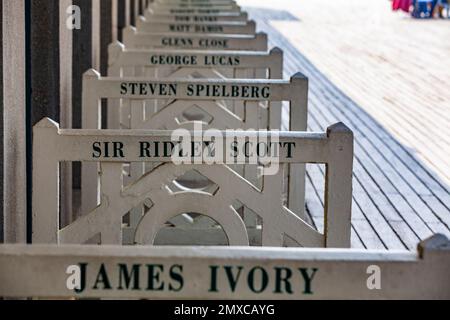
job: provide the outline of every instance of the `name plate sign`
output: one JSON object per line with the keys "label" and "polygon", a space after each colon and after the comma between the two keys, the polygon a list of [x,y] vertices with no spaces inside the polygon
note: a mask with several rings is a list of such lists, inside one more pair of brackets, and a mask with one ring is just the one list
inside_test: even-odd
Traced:
{"label": "name plate sign", "polygon": [[228,3],[183,3],[158,3],[149,6],[150,10],[159,10],[182,9],[197,9],[214,10],[229,11],[229,10],[233,11],[240,8],[237,5]]}
{"label": "name plate sign", "polygon": [[259,33],[255,35],[245,35],[239,34],[231,35],[213,34],[205,35],[193,34],[187,35],[182,33],[158,34],[137,32],[136,28],[130,27],[124,30],[124,43],[127,48],[144,48],[148,47],[157,48],[199,49],[228,50],[242,50],[267,51],[267,35],[263,33]]}
{"label": "name plate sign", "polygon": [[421,256],[415,252],[363,251],[359,250],[242,248],[149,247],[69,246],[0,246],[0,297],[124,298],[215,299],[406,299],[450,299],[449,251],[444,249],[425,249],[425,255]]}
{"label": "name plate sign", "polygon": [[120,84],[120,96],[131,98],[138,96],[145,99],[147,97],[159,98],[182,97],[201,99],[228,99],[251,100],[268,100],[271,96],[271,90],[270,86],[264,85],[249,85],[210,83],[193,83],[189,84],[179,83],[171,83],[143,82],[123,81]]}
{"label": "name plate sign", "polygon": [[247,13],[243,13],[239,15],[223,13],[215,15],[183,15],[163,14],[157,13],[159,14],[153,14],[149,13],[144,17],[150,21],[170,21],[191,23],[206,22],[219,22],[238,21],[243,22],[247,21],[248,17]]}
{"label": "name plate sign", "polygon": [[[335,142],[323,133],[300,133],[244,131],[229,130],[221,131],[190,132],[186,130],[172,131],[126,130],[85,130],[59,129],[58,125],[49,119],[44,119],[35,126],[35,140],[45,141],[53,151],[46,151],[48,163],[52,157],[55,161],[131,162],[172,162],[196,159],[195,163],[238,164],[245,164],[254,159],[265,159],[278,163],[327,163],[334,160],[335,152],[328,147]],[[38,150],[42,151],[46,147],[41,145]],[[352,133],[346,132],[350,138]]]}
{"label": "name plate sign", "polygon": [[155,8],[154,7],[153,12],[157,13],[178,14],[192,14],[196,15],[203,14],[213,14],[230,13],[234,13],[239,14],[240,12],[240,8],[232,8],[230,7],[225,10],[221,9],[211,9],[207,8],[203,9],[199,8],[183,8],[175,9],[177,8],[172,9],[168,8]]}
{"label": "name plate sign", "polygon": [[141,32],[152,33],[164,33],[168,32],[185,33],[207,33],[246,34],[252,34],[256,33],[256,27],[254,21],[249,21],[248,23],[238,22],[225,22],[215,23],[216,22],[201,23],[168,22],[155,22],[138,20],[136,28]]}
{"label": "name plate sign", "polygon": [[232,4],[237,3],[233,0],[156,0],[153,2],[160,3],[228,3]]}
{"label": "name plate sign", "polygon": [[109,78],[86,78],[85,81],[93,81],[92,84],[96,89],[91,93],[98,98],[124,98],[145,100],[156,99],[165,99],[170,98],[182,100],[229,100],[252,101],[291,101],[299,98],[299,93],[291,90],[297,86],[301,87],[303,83],[301,82],[278,80],[250,80],[246,81],[232,80],[216,80],[212,79],[207,81],[203,80],[177,81],[165,81],[143,80],[139,78]]}
{"label": "name plate sign", "polygon": [[239,21],[244,22],[248,20],[248,14],[245,12],[233,13],[227,12],[223,12],[216,14],[179,14],[159,13],[161,12],[155,13],[148,10],[145,13],[145,19],[151,21],[161,21],[194,22],[220,22]]}
{"label": "name plate sign", "polygon": [[[283,57],[283,52],[278,48],[274,48],[269,52],[235,51],[214,51],[194,50],[172,50],[150,49],[146,50],[128,49],[118,41],[109,46],[109,61],[110,69],[136,66],[141,67],[184,67],[201,68],[241,68],[262,69],[269,70],[271,78],[281,78]],[[110,75],[118,74],[113,72]]]}

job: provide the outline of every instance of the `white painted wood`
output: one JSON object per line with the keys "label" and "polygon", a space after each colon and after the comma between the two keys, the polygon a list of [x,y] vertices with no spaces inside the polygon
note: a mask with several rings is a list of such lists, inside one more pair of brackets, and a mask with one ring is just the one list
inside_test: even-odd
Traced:
{"label": "white painted wood", "polygon": [[137,21],[136,29],[140,32],[145,33],[169,33],[173,32],[178,33],[205,33],[220,34],[218,33],[227,34],[256,34],[256,25],[254,21],[240,22],[211,22],[189,23],[165,21],[167,22],[159,21],[147,20],[143,17],[140,17]]}
{"label": "white painted wood", "polygon": [[[12,245],[0,246],[0,296],[11,298],[33,297],[38,298],[120,298],[143,299],[258,299],[356,299],[450,299],[450,276],[448,269],[450,262],[449,240],[443,236],[436,235],[419,244],[417,252],[405,251],[380,251],[337,249],[271,248],[177,247],[73,246],[16,246]],[[68,289],[66,284],[68,279],[67,267],[86,264],[86,286],[77,292]],[[164,266],[159,274],[165,285],[163,291],[147,290],[148,284],[146,265],[150,263]],[[131,285],[119,288],[119,264],[126,265],[129,272],[134,266],[139,272],[139,291]],[[254,280],[249,271],[256,267],[258,273],[267,273],[268,285],[259,292],[251,289],[247,283]],[[277,292],[276,268],[285,272],[291,272],[290,291],[284,286]],[[237,280],[236,289],[232,290],[224,272],[223,266],[228,266],[237,272],[240,268],[242,275]],[[108,290],[101,285],[94,289],[96,279],[101,265],[105,268],[112,288]],[[381,288],[371,290],[368,285],[375,266],[380,272]],[[183,281],[183,285],[168,276],[170,269],[178,273]],[[308,283],[301,275],[299,267],[310,276]],[[217,271],[217,283],[211,276]],[[171,291],[169,284],[178,288]]]}
{"label": "white painted wood", "polygon": [[247,13],[241,13],[240,15],[230,14],[208,15],[210,14],[194,15],[182,15],[160,14],[154,14],[147,11],[144,15],[146,19],[154,22],[161,21],[186,22],[185,23],[211,22],[231,22],[235,21],[244,22],[248,20],[248,16]]}
{"label": "white painted wood", "polygon": [[[96,71],[92,69],[86,72],[83,76],[82,106],[90,105],[92,110],[88,113],[82,109],[82,128],[89,129],[101,129],[101,100],[97,98],[95,87],[90,85],[92,79],[100,79],[100,74]],[[95,163],[83,163],[82,166],[81,190],[86,190],[81,193],[81,213],[90,211],[100,203],[100,182],[98,178],[99,176],[99,165]],[[116,119],[117,113],[110,112],[109,115],[108,125],[110,128],[114,128],[112,124],[115,123],[119,123],[120,119]]]}
{"label": "white painted wood", "polygon": [[230,1],[224,1],[202,2],[179,2],[175,1],[171,2],[166,2],[162,1],[160,2],[156,1],[148,6],[149,9],[160,8],[184,8],[182,9],[191,8],[206,9],[213,8],[217,9],[226,8],[239,8],[239,6],[236,2]]}
{"label": "white painted wood", "polygon": [[248,20],[248,14],[244,12],[239,14],[231,13],[224,13],[213,15],[209,14],[193,15],[187,14],[189,15],[180,14],[176,15],[168,14],[155,14],[147,10],[144,15],[147,20],[156,21],[163,21],[186,22],[192,22],[190,23],[198,22],[218,22],[239,21],[244,22]]}
{"label": "white painted wood", "polygon": [[[123,70],[133,67],[150,66],[150,68],[145,67],[144,74],[150,74],[153,79],[156,73],[161,73],[162,69],[168,69],[171,65],[176,71],[170,74],[164,74],[165,77],[176,78],[188,78],[195,74],[197,78],[200,74],[206,78],[221,78],[222,73],[229,77],[244,78],[256,78],[263,79],[269,77],[282,78],[283,55],[281,50],[277,48],[272,49],[270,53],[256,52],[227,52],[219,51],[215,52],[191,51],[131,50],[126,50],[122,44],[117,42],[109,46],[110,58],[109,75],[123,75]],[[243,125],[238,119],[229,119],[226,115],[221,122],[214,121],[208,126],[215,128],[253,128],[280,129],[281,119],[281,103],[275,102],[270,103],[270,123],[268,127],[269,119],[265,118],[263,122],[258,123],[259,114],[266,109],[258,111],[259,107],[257,102],[253,107],[248,103],[246,108],[249,112],[245,115],[245,104],[238,101],[231,101],[231,108],[238,117],[247,118],[247,125]],[[178,123],[168,124],[164,122],[165,117],[160,114],[152,123],[147,123],[146,128],[153,128],[157,123],[160,127],[175,128]],[[176,108],[174,114],[168,116],[174,119],[183,110]],[[253,170],[249,175],[257,176],[255,166],[248,166],[248,170]],[[246,215],[246,226],[255,225],[256,221],[250,221]],[[130,128],[142,128],[141,120]],[[213,61],[220,66],[216,69],[212,69]],[[237,114],[236,103],[239,103],[241,112]],[[189,112],[189,104],[184,107],[186,113]],[[199,118],[200,114],[192,114],[192,118]],[[143,112],[140,116],[136,114],[135,119],[143,118]],[[155,112],[146,110],[147,116]],[[178,68],[183,60],[184,68]],[[214,119],[220,118],[216,111]],[[137,101],[137,108],[143,107]],[[206,73],[206,68],[211,69],[210,73]],[[140,217],[139,212],[135,217]],[[230,101],[224,101],[228,105]],[[302,212],[305,210],[293,210]],[[212,105],[213,111],[216,106]],[[139,172],[132,169],[134,173]]]}
{"label": "white painted wood", "polygon": [[[211,122],[207,123],[205,128],[226,129],[230,128],[253,129],[279,129],[281,124],[273,122],[281,119],[281,106],[280,101],[289,101],[291,108],[296,110],[291,118],[295,123],[290,126],[297,131],[306,131],[307,113],[307,80],[300,74],[294,76],[290,81],[280,80],[188,80],[166,80],[162,81],[146,80],[137,77],[127,78],[100,77],[98,73],[88,72],[84,80],[84,87],[88,88],[83,99],[83,118],[86,117],[91,125],[84,129],[99,129],[100,118],[98,108],[100,99],[105,98],[121,99],[135,105],[129,112],[128,105],[126,111],[122,113],[123,117],[131,116],[132,120],[131,127],[127,122],[126,127],[136,129],[170,129],[185,128],[192,129],[197,121],[180,121],[179,116],[184,112],[188,112],[193,106],[197,106],[209,114],[212,118]],[[304,193],[304,164],[298,164],[290,173],[290,180],[289,208],[301,217],[305,218]],[[220,86],[229,93],[235,89],[244,87],[260,92],[260,96],[251,98],[235,97],[223,97],[220,93],[217,97],[200,95],[201,96],[189,95],[191,86],[204,87],[214,85]],[[153,95],[149,94],[143,95],[137,94],[121,93],[121,86],[132,83],[137,86],[144,85],[171,87],[176,87],[176,92],[172,92],[169,97],[158,94]],[[81,198],[88,202],[83,204],[83,211],[95,207],[98,201],[94,203],[88,198],[99,193],[93,191],[92,187],[97,181],[96,169],[92,168],[88,171],[83,170],[82,182],[90,180],[82,190],[82,194],[89,193]],[[156,113],[144,113],[142,102],[151,99],[165,99],[170,98],[169,103]],[[245,102],[245,118],[241,118],[220,104],[222,99],[233,101]],[[113,122],[120,118],[120,109],[115,106],[108,106],[108,116],[115,120],[109,120],[112,129],[124,127],[121,123]],[[260,122],[258,115],[267,108],[271,117],[270,122]],[[266,107],[260,108],[262,102],[267,103]],[[256,176],[256,172],[252,171],[249,175]],[[261,92],[266,92],[266,96],[262,96]]]}
{"label": "white painted wood", "polygon": [[128,27],[123,30],[123,40],[124,44],[127,48],[146,49],[152,48],[157,49],[186,49],[209,50],[236,50],[259,51],[267,51],[268,47],[267,42],[267,35],[264,33],[257,33],[256,35],[230,34],[196,34],[174,33],[145,33],[139,32],[135,27]]}
{"label": "white painted wood", "polygon": [[192,4],[198,3],[202,3],[221,4],[236,4],[236,1],[228,0],[182,0],[155,0],[154,2],[158,3],[175,4],[189,4],[194,3]]}
{"label": "white painted wood", "polygon": [[3,148],[2,152],[3,170],[3,191],[1,195],[3,199],[3,221],[0,225],[4,226],[4,243],[26,243],[27,237],[27,224],[26,220],[27,204],[27,185],[26,164],[27,160],[26,147],[26,55],[25,41],[26,37],[25,12],[25,1],[2,1],[2,36],[2,48],[3,60],[1,61],[3,69],[3,91],[1,92],[3,123]]}
{"label": "white painted wood", "polygon": [[154,2],[150,3],[148,7],[154,7],[161,6],[165,7],[169,6],[180,7],[202,7],[219,6],[217,7],[224,6],[229,6],[238,7],[237,2],[233,1],[188,1],[184,2],[180,1],[152,1]]}
{"label": "white painted wood", "polygon": [[[43,120],[34,127],[33,134],[33,195],[33,243],[58,243],[57,233],[53,231],[59,230],[60,220],[59,207],[60,194],[59,183],[59,162],[57,159],[57,150],[54,150],[55,138],[55,124],[50,121]],[[48,212],[43,215],[42,212]]]}
{"label": "white painted wood", "polygon": [[151,3],[147,9],[155,11],[161,10],[182,9],[186,9],[184,10],[193,9],[216,10],[221,12],[226,11],[233,9],[241,9],[236,3],[205,3],[207,2],[201,3],[196,2],[186,3],[174,3],[156,2]]}
{"label": "white painted wood", "polygon": [[228,6],[217,8],[219,7],[205,8],[198,7],[188,8],[181,8],[165,7],[160,6],[156,7],[148,7],[147,11],[154,14],[170,14],[174,15],[179,14],[196,14],[194,15],[203,14],[228,14],[226,13],[235,14],[239,14],[241,11],[240,7]]}
{"label": "white painted wood", "polygon": [[[60,68],[59,77],[60,75],[60,86],[59,90],[60,102],[60,122],[62,127],[67,128],[72,128],[72,68]],[[73,179],[72,178],[72,166],[67,164],[61,164],[62,175],[61,176],[61,187],[63,191],[61,194],[61,204],[62,208],[61,221],[63,225],[68,223],[72,218],[71,216],[73,199],[72,198]],[[72,42],[73,37],[72,30],[68,29],[65,23],[60,23],[59,30],[59,39],[60,43],[59,58],[61,62],[61,65],[72,65]],[[59,13],[60,21],[65,21],[67,18],[67,8],[72,4],[72,0],[61,0],[59,4]],[[93,0],[94,8],[98,0]]]}
{"label": "white painted wood", "polygon": [[[303,74],[298,73],[292,77],[291,81],[298,88],[294,91],[297,96],[296,99],[292,100],[290,106],[290,116],[289,127],[291,131],[304,131],[307,126],[307,114],[306,115],[301,111],[308,107],[308,88],[309,90],[308,79]],[[289,207],[300,212],[301,216],[305,217],[304,211],[305,205],[305,185],[306,169],[304,165],[290,164],[289,167],[289,180],[288,184],[289,188],[289,192],[288,201]]]}
{"label": "white painted wood", "polygon": [[[122,216],[149,198],[153,205],[140,221],[135,237],[135,244],[153,244],[159,230],[170,219],[184,213],[199,213],[210,217],[221,225],[227,235],[230,245],[248,245],[249,241],[244,222],[231,205],[237,200],[258,214],[263,219],[262,246],[283,246],[285,234],[303,246],[314,247],[350,247],[351,181],[353,143],[351,131],[341,124],[330,127],[327,133],[282,132],[278,138],[281,144],[279,152],[279,163],[326,163],[329,169],[326,176],[327,185],[325,197],[328,201],[325,216],[325,234],[321,234],[283,205],[281,179],[283,172],[265,177],[265,188],[261,190],[254,188],[249,182],[228,167],[227,154],[215,165],[198,164],[186,165],[174,165],[171,154],[155,153],[149,157],[142,158],[142,142],[147,142],[152,146],[172,142],[171,131],[128,130],[85,130],[63,129],[49,119],[44,119],[34,127],[33,191],[33,243],[84,243],[99,235],[103,244],[122,244]],[[70,161],[99,162],[101,169],[101,205],[60,231],[59,225],[59,171],[57,163]],[[172,192],[168,187],[171,181],[192,170],[196,170],[219,186],[218,192],[211,194],[203,192]],[[122,164],[133,162],[164,163],[145,175],[129,186],[123,187]],[[111,153],[96,154],[95,144],[100,145],[115,143],[121,145],[121,155],[113,158]],[[261,132],[226,132],[222,132],[224,141],[229,143],[242,136],[257,140]],[[198,132],[191,132],[188,137],[210,141],[211,136],[203,136]],[[238,147],[242,149],[244,140],[238,139]],[[246,158],[236,161],[237,164],[245,164]]]}
{"label": "white painted wood", "polygon": [[258,74],[258,78],[282,79],[283,65],[283,52],[278,48],[273,48],[269,52],[253,51],[214,51],[194,50],[140,49],[129,49],[119,42],[114,42],[109,47],[109,67],[108,76],[122,76],[124,68],[142,68],[149,71],[144,71],[145,77],[155,78],[157,70],[168,69],[168,73],[164,74],[164,77],[191,77],[197,71],[206,72],[202,69],[210,69],[214,70],[207,76],[213,78],[217,78],[221,76],[225,78],[255,78],[255,73],[250,72],[242,73],[237,72],[242,69],[249,70],[261,69],[267,72]]}

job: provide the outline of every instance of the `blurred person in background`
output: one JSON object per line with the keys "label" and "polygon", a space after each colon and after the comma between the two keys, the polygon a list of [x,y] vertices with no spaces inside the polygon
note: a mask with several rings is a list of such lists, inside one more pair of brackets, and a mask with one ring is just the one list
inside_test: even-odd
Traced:
{"label": "blurred person in background", "polygon": [[449,0],[437,0],[436,3],[436,4],[434,8],[436,12],[437,10],[438,16],[438,17],[443,18],[445,18],[444,13],[444,9],[447,9],[447,18],[449,18],[450,16],[449,4]]}
{"label": "blurred person in background", "polygon": [[392,8],[394,11],[399,10],[401,10],[409,13],[410,11],[410,7],[412,4],[413,0],[393,0],[392,3]]}
{"label": "blurred person in background", "polygon": [[415,18],[432,18],[432,14],[435,6],[436,6],[437,0],[414,0],[413,3],[413,7],[412,16]]}

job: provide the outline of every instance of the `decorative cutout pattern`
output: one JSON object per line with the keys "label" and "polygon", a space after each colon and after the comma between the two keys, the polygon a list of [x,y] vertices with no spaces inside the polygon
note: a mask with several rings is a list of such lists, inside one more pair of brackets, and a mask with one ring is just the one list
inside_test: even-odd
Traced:
{"label": "decorative cutout pattern", "polygon": [[[294,142],[296,147],[290,159],[284,152],[280,157],[280,163],[327,163],[326,185],[325,234],[321,235],[288,209],[282,206],[279,176],[267,176],[268,181],[260,192],[225,165],[190,165],[174,166],[168,158],[151,158],[146,161],[164,164],[147,173],[134,183],[124,188],[122,169],[124,162],[141,162],[137,146],[140,141],[171,141],[170,132],[129,131],[75,130],[61,130],[55,122],[45,118],[34,127],[33,228],[33,242],[38,243],[83,243],[100,234],[102,244],[122,244],[122,222],[124,214],[147,199],[151,199],[152,206],[139,223],[134,242],[141,244],[152,244],[158,231],[168,219],[187,212],[205,214],[219,223],[227,235],[230,245],[248,245],[248,235],[243,220],[233,208],[233,203],[237,200],[261,216],[263,223],[262,245],[283,246],[285,234],[303,246],[349,247],[350,243],[350,230],[353,139],[352,132],[341,123],[329,128],[327,134],[305,133],[285,133],[280,138],[281,142]],[[65,161],[100,162],[101,170],[101,204],[96,208],[60,231],[59,225],[59,174],[58,163]],[[167,185],[193,168],[216,183],[220,189],[212,195],[200,192],[170,192]],[[92,145],[99,141],[122,141],[125,156],[119,159],[92,156]],[[46,192],[36,192],[45,188]]]}

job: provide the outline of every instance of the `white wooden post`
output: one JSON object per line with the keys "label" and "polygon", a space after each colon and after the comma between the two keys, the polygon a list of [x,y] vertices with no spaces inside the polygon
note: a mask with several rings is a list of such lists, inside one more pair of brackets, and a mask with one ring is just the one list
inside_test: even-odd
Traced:
{"label": "white wooden post", "polygon": [[351,202],[347,201],[352,195],[352,180],[353,176],[352,172],[353,164],[353,133],[343,123],[339,123],[328,128],[327,135],[330,140],[329,150],[330,156],[335,160],[327,165],[326,169],[325,202],[325,239],[327,247],[345,248],[350,246],[351,242],[350,236],[351,230]]}
{"label": "white wooden post", "polygon": [[27,159],[26,148],[26,44],[25,1],[2,1],[1,21],[2,25],[2,51],[3,57],[2,64],[3,74],[0,75],[3,79],[3,91],[1,92],[2,108],[1,112],[2,118],[3,142],[1,155],[3,164],[3,185],[0,189],[3,205],[3,220],[0,227],[4,227],[4,243],[26,243],[27,239],[27,187],[26,164]]}
{"label": "white wooden post", "polygon": [[[297,89],[295,92],[296,98],[290,104],[290,119],[289,123],[291,131],[307,131],[307,121],[308,113],[306,112],[308,103],[308,89],[309,87],[308,80],[302,73],[298,73],[291,78],[291,82],[297,84]],[[305,218],[307,216],[305,210],[305,186],[306,166],[303,164],[290,164],[289,169],[289,194],[288,203],[290,208],[300,216]]]}
{"label": "white wooden post", "polygon": [[60,197],[59,183],[60,173],[59,163],[57,154],[58,150],[56,135],[59,125],[47,118],[45,118],[35,125],[33,132],[33,191],[32,195],[33,217],[33,243],[38,244],[45,244],[58,243],[58,238],[57,233],[60,228],[60,205],[59,201]]}
{"label": "white wooden post", "polygon": [[[82,128],[87,129],[101,129],[102,118],[101,117],[101,101],[97,96],[95,91],[96,87],[92,85],[93,81],[101,79],[101,77],[99,73],[93,69],[86,72],[83,76],[82,111]],[[83,163],[82,166],[81,190],[90,190],[81,193],[81,214],[88,212],[96,207],[100,204],[100,195],[99,166],[95,163]],[[110,119],[116,119],[119,110],[115,108],[108,111]]]}

